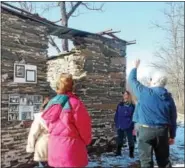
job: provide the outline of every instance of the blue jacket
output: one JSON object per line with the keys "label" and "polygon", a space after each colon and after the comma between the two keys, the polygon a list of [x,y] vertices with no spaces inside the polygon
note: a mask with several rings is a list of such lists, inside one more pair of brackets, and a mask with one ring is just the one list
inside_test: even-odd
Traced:
{"label": "blue jacket", "polygon": [[137,122],[138,118],[138,114],[137,110],[139,106],[139,104],[138,102],[135,106],[135,108],[133,116],[133,121],[134,123]]}
{"label": "blue jacket", "polygon": [[122,102],[120,102],[117,107],[117,108],[114,119],[116,128],[119,129],[124,129],[133,128],[134,126],[132,119],[134,111],[135,106],[132,104],[126,104]]}
{"label": "blue jacket", "polygon": [[173,99],[166,89],[161,87],[152,87],[150,88],[143,85],[137,80],[137,70],[135,67],[130,73],[129,77],[128,82],[133,93],[136,97],[138,101],[134,115],[133,120],[135,122],[141,124],[145,124],[151,126],[159,126],[165,124],[170,126],[170,137],[173,138],[176,136],[176,124],[177,116],[176,107]]}

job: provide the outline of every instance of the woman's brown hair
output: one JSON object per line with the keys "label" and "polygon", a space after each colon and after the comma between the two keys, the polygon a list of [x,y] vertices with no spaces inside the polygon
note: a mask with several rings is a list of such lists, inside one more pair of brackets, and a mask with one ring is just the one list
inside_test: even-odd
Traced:
{"label": "woman's brown hair", "polygon": [[130,103],[135,104],[135,96],[133,96],[131,92],[127,90],[126,90],[122,92],[122,94],[127,93],[129,95],[130,99]]}
{"label": "woman's brown hair", "polygon": [[56,84],[56,92],[60,94],[63,94],[68,92],[72,92],[73,90],[73,85],[74,83],[72,75],[67,73],[62,73],[59,78]]}

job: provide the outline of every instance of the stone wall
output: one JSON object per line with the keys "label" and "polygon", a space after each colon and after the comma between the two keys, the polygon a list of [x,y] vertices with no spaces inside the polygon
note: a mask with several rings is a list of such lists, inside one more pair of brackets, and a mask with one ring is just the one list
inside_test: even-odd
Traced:
{"label": "stone wall", "polygon": [[[93,126],[93,140],[91,146],[89,146],[89,152],[101,152],[111,150],[115,143],[115,139],[114,118],[114,114],[118,103],[121,99],[121,93],[125,87],[126,71],[125,73],[126,66],[125,57],[118,56],[104,55],[100,47],[92,44],[89,49],[88,47],[70,52],[71,53],[64,54],[57,57],[52,57],[48,59],[48,80],[50,83],[52,88],[55,89],[56,81],[61,72],[65,72],[73,74],[76,81],[76,91],[77,95],[81,98],[87,107],[90,114],[92,118]],[[105,53],[109,53],[108,51]]]}
{"label": "stone wall", "polygon": [[[61,72],[65,72],[72,73],[76,81],[76,92],[86,105],[93,120],[93,140],[91,146],[89,146],[89,152],[101,152],[105,150],[112,149],[111,147],[114,143],[115,133],[113,120],[116,107],[121,98],[121,92],[125,86],[125,71],[126,67],[125,58],[125,54],[126,48],[125,43],[119,43],[116,41],[96,39],[87,38],[89,39],[73,38],[77,50],[73,50],[69,53],[55,57],[50,58],[46,61],[47,55],[48,41],[45,27],[39,25],[35,22],[21,17],[18,17],[8,12],[1,8],[1,20],[2,26],[1,37],[1,54],[2,58],[1,65],[1,114],[1,164],[2,168],[13,167],[32,167],[33,161],[32,155],[26,153],[26,145],[29,128],[31,122],[13,121],[8,121],[8,105],[9,94],[17,94],[40,95],[44,96],[51,91],[49,84],[51,81],[51,87],[55,90],[55,82]],[[14,70],[14,62],[24,62],[28,64],[37,66],[37,84],[18,84],[13,82]],[[115,46],[115,50],[111,46]]]}
{"label": "stone wall", "polygon": [[[22,163],[32,162],[32,157],[26,153],[26,149],[27,137],[29,128],[26,128],[26,123],[19,121],[8,121],[8,102],[9,94],[27,94],[31,95],[38,94],[43,96],[47,94],[50,88],[48,83],[46,79],[46,73],[47,67],[46,62],[48,43],[48,41],[45,28],[39,25],[34,22],[28,20],[22,19],[5,11],[1,9],[1,61],[1,164],[2,168],[11,167],[20,167]],[[26,64],[37,65],[37,84],[18,84],[13,82],[14,68],[14,62],[19,62],[24,60]],[[25,165],[21,167],[25,167]]]}

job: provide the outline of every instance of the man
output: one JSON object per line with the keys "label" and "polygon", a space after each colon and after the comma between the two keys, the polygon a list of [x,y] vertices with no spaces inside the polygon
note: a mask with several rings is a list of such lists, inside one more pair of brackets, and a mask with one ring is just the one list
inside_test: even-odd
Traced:
{"label": "man", "polygon": [[140,60],[135,61],[135,67],[130,71],[128,82],[133,93],[137,97],[138,102],[135,113],[133,119],[137,124],[138,140],[138,144],[139,156],[142,168],[150,168],[154,166],[153,159],[153,150],[155,154],[158,166],[158,167],[162,168],[171,167],[171,164],[169,158],[169,145],[174,144],[174,139],[176,135],[176,121],[177,117],[176,108],[174,101],[169,92],[164,88],[167,83],[167,79],[165,75],[161,73],[155,74],[150,81],[150,87],[147,87],[141,84],[137,79],[137,69],[140,64]]}

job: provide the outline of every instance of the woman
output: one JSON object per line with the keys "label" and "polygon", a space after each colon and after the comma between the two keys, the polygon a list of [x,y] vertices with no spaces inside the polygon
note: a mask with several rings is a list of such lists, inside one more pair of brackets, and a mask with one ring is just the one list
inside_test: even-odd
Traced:
{"label": "woman", "polygon": [[43,110],[47,104],[49,100],[49,97],[46,97],[41,108],[41,113],[38,113],[34,114],[34,120],[31,126],[30,131],[28,136],[28,140],[26,148],[26,151],[29,153],[33,153],[34,151],[34,161],[38,162],[38,166],[39,168],[43,167],[47,167],[47,163],[48,157],[47,153],[48,143],[48,134],[47,127],[43,120],[42,121],[41,115]]}
{"label": "woman", "polygon": [[54,98],[50,100],[42,116],[46,123],[49,131],[48,154],[48,162],[50,166],[55,168],[62,167],[84,167],[88,165],[88,158],[86,146],[90,144],[91,140],[91,119],[89,115],[87,110],[82,102],[77,96],[73,94],[73,82],[72,75],[62,73],[58,81],[56,86],[57,90],[56,89],[57,94]]}
{"label": "woman", "polygon": [[132,158],[134,157],[134,142],[133,133],[134,123],[132,122],[132,118],[134,111],[135,106],[134,105],[132,102],[131,95],[129,91],[122,92],[123,94],[123,101],[118,104],[114,119],[117,131],[117,145],[116,156],[122,155],[121,154],[121,149],[123,145],[123,141],[125,137],[125,134],[128,140],[129,150],[129,157]]}

